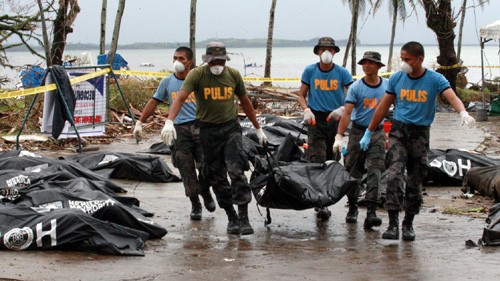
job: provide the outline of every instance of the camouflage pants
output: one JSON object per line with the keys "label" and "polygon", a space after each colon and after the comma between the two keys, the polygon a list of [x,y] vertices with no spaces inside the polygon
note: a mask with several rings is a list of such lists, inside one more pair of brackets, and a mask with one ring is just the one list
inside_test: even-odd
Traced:
{"label": "camouflage pants", "polygon": [[[210,176],[210,181],[217,199],[218,203],[221,208],[232,206],[234,204],[240,205],[249,203],[252,197],[251,190],[244,172],[250,169],[248,160],[243,149],[242,138],[242,129],[238,122],[235,120],[222,124],[213,125],[200,122],[200,136],[202,143],[204,162],[203,173]],[[231,181],[230,184],[228,180],[228,174]]]}
{"label": "camouflage pants", "polygon": [[176,131],[177,137],[171,150],[172,150],[172,162],[174,167],[178,168],[182,179],[185,190],[185,194],[188,198],[209,191],[210,184],[203,176],[201,172],[202,162],[202,151],[199,133],[199,129],[195,126],[194,122],[189,122],[187,123],[174,125]]}
{"label": "camouflage pants", "polygon": [[[384,164],[385,158],[385,135],[384,131],[380,129],[374,132],[371,138],[368,150],[364,151],[361,148],[359,142],[363,136],[365,129],[359,128],[353,126],[349,132],[349,139],[347,147],[347,153],[344,160],[345,166],[351,177],[358,179],[360,182],[365,170],[365,164],[366,162],[367,179],[366,194],[365,199],[369,202],[377,203],[382,172],[383,172],[385,168]],[[357,202],[359,194],[359,182],[357,188],[348,192],[347,196],[350,202]]]}
{"label": "camouflage pants", "polygon": [[328,160],[334,160],[334,157],[332,149],[336,134],[338,126],[338,122],[333,120],[327,123],[326,119],[329,113],[314,111],[316,122],[316,126],[308,125],[308,145],[307,156],[308,160],[314,163],[323,163]]}
{"label": "camouflage pants", "polygon": [[[392,126],[389,136],[389,147],[387,157],[388,177],[385,206],[386,210],[399,210],[403,207],[408,214],[418,214],[423,201],[422,196],[422,182],[427,172],[427,155],[429,148],[429,126],[422,126],[410,125],[394,120]],[[405,167],[407,172],[407,176],[405,181]]]}

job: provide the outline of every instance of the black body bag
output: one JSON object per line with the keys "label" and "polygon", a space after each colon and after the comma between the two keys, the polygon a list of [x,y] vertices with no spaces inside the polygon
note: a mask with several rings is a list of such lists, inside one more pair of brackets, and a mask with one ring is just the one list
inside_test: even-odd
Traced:
{"label": "black body bag", "polygon": [[[347,193],[349,189],[354,188],[357,183],[356,179],[352,178],[340,163],[332,161],[321,164],[301,161],[284,162],[276,160],[272,154],[267,149],[266,154],[266,161],[256,157],[254,164],[255,169],[252,174],[250,183],[254,197],[259,205],[267,208],[268,213],[266,225],[271,222],[268,208],[301,210],[318,207],[319,208],[326,207],[335,204]],[[282,146],[290,149],[287,154],[281,149],[278,150],[282,156],[288,156],[296,154],[298,147],[290,144],[294,144],[294,138],[288,135]]]}

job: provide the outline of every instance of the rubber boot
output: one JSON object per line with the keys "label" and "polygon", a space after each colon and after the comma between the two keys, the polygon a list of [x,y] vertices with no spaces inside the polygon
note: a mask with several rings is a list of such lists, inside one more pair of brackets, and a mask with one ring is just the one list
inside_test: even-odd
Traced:
{"label": "rubber boot", "polygon": [[355,223],[357,222],[358,214],[358,210],[357,203],[353,203],[349,202],[349,209],[345,219],[347,223]]}
{"label": "rubber boot", "polygon": [[232,206],[224,208],[228,217],[228,221],[227,232],[229,234],[239,234],[239,221],[238,216],[233,206]]}
{"label": "rubber boot", "polygon": [[255,233],[249,222],[248,213],[248,204],[238,205],[239,228],[239,231],[240,235],[247,235]]}
{"label": "rubber boot", "polygon": [[365,229],[369,229],[375,226],[379,226],[383,223],[382,222],[381,218],[378,218],[376,215],[377,204],[372,202],[369,202],[367,206],[367,215],[364,222],[364,227]]}
{"label": "rubber boot", "polygon": [[209,190],[206,190],[208,191],[202,193],[201,196],[202,196],[205,208],[210,212],[214,212],[216,208],[215,202]]}
{"label": "rubber boot", "polygon": [[402,239],[406,241],[414,241],[416,236],[413,227],[413,222],[415,215],[411,214],[405,214],[405,216],[402,223]]}
{"label": "rubber boot", "polygon": [[390,210],[388,211],[389,217],[389,225],[386,231],[383,233],[382,238],[385,239],[398,240],[399,238],[399,212],[395,210]]}
{"label": "rubber boot", "polygon": [[202,218],[202,206],[198,196],[198,195],[190,197],[192,208],[190,215],[190,219],[193,220],[201,220]]}

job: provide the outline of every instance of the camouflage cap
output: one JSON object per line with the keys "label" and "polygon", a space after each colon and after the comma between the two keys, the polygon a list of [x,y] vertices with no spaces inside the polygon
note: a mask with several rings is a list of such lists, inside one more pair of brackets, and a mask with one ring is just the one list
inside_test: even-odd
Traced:
{"label": "camouflage cap", "polygon": [[321,37],[323,38],[319,38],[317,45],[314,47],[313,51],[317,56],[319,47],[333,47],[336,53],[340,51],[339,47],[335,45],[335,40],[330,37]]}
{"label": "camouflage cap", "polygon": [[226,60],[230,60],[229,56],[227,54],[226,49],[224,43],[220,42],[210,42],[209,44],[208,42],[206,49],[206,53],[202,55],[202,59],[204,62],[209,63],[213,60],[219,59]]}
{"label": "camouflage cap", "polygon": [[385,66],[386,65],[381,62],[381,54],[377,52],[372,51],[369,51],[365,52],[362,59],[358,61],[358,64],[362,64],[364,60],[369,60],[377,63],[381,65],[381,66]]}

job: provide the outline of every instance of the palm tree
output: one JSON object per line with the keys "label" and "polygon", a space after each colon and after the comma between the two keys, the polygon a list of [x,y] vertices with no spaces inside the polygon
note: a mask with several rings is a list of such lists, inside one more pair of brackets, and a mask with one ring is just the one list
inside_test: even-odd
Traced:
{"label": "palm tree", "polygon": [[[392,59],[393,55],[394,43],[396,31],[396,27],[398,19],[398,15],[401,21],[404,22],[407,17],[407,13],[405,4],[406,0],[389,0],[389,15],[392,17],[391,35],[389,47],[389,50],[387,66],[387,71],[392,71]],[[373,3],[373,14],[375,15],[377,10],[381,7],[382,0],[377,0]],[[415,10],[415,5],[414,0],[407,0],[412,7],[413,10]]]}
{"label": "palm tree", "polygon": [[107,6],[107,0],[102,0],[101,18],[100,29],[100,50],[99,54],[104,54],[105,52],[105,40],[106,26]]}
{"label": "palm tree", "polygon": [[[277,1],[278,0],[272,0],[272,2],[270,12],[268,31],[267,43],[266,54],[266,59],[265,66],[264,77],[267,78],[271,77],[271,70],[272,48],[273,37],[274,21],[275,9]],[[264,82],[263,85],[266,86],[271,86],[272,82]]]}
{"label": "palm tree", "polygon": [[195,37],[196,33],[196,10],[197,0],[191,0],[190,17],[190,36],[189,43],[190,47],[193,52],[193,62],[192,67],[196,67],[196,41]]}
{"label": "palm tree", "polygon": [[351,10],[352,15],[351,20],[351,28],[349,38],[344,56],[343,66],[345,67],[347,63],[348,54],[351,46],[352,46],[351,59],[351,74],[356,76],[356,52],[357,30],[357,26],[359,14],[364,12],[365,8],[365,0],[347,0]]}
{"label": "palm tree", "polygon": [[456,88],[457,75],[460,69],[457,65],[458,61],[454,46],[455,33],[454,28],[456,24],[454,16],[452,12],[451,4],[451,0],[419,0],[424,8],[426,17],[426,22],[428,27],[435,32],[437,38],[439,49],[439,54],[436,61],[442,66],[437,71],[444,75],[449,82],[451,87],[455,92]]}
{"label": "palm tree", "polygon": [[[462,42],[463,27],[466,13],[467,5],[467,0],[462,0],[462,5],[460,11],[461,15],[458,33],[457,50],[457,59],[460,63],[460,59]],[[485,3],[489,3],[489,0],[480,0],[477,5],[483,8]]]}
{"label": "palm tree", "polygon": [[46,21],[44,15],[44,11],[43,6],[41,0],[37,0],[38,5],[40,12],[40,17],[42,29],[43,43],[45,54],[45,59],[47,66],[47,68],[51,66],[51,59],[50,46],[46,24]]}
{"label": "palm tree", "polygon": [[120,31],[121,21],[124,12],[125,6],[125,0],[120,0],[118,5],[114,28],[113,33],[112,40],[109,53],[108,54],[108,58],[107,63],[111,65],[112,67],[118,44],[118,40]]}

